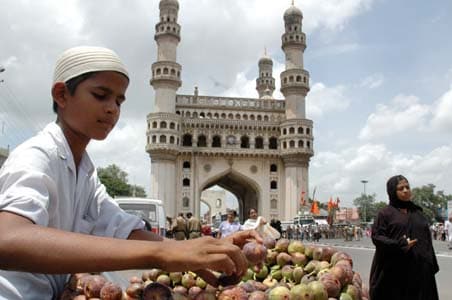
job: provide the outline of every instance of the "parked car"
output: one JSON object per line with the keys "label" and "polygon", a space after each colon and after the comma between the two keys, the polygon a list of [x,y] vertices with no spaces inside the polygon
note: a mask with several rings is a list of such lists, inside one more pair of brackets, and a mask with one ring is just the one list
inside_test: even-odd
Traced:
{"label": "parked car", "polygon": [[164,237],[166,233],[166,216],[162,200],[152,199],[146,198],[124,197],[114,199],[122,209],[128,213],[135,215],[141,218],[145,223],[146,229],[151,231]]}

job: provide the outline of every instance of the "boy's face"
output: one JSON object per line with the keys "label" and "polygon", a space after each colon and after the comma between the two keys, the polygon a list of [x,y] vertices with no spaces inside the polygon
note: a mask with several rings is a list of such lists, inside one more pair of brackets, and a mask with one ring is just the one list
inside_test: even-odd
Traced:
{"label": "boy's face", "polygon": [[119,118],[121,105],[125,100],[125,94],[129,81],[125,76],[119,73],[111,71],[104,71],[97,73],[80,83],[76,89],[74,95],[70,95],[68,89],[64,94],[64,99],[58,108],[59,119],[64,126],[80,138],[87,141],[91,139],[101,140],[106,138],[115,125]]}

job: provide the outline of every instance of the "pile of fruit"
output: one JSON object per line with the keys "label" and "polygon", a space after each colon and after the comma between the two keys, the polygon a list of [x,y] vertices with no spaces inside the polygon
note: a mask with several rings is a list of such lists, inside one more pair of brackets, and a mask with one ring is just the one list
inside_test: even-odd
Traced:
{"label": "pile of fruit", "polygon": [[202,300],[207,299],[233,300],[250,299],[263,299],[276,300],[280,299],[299,300],[368,300],[368,288],[363,284],[359,273],[353,271],[353,262],[351,257],[346,253],[333,248],[314,245],[304,245],[301,241],[282,239],[277,241],[266,239],[263,245],[251,242],[244,246],[243,251],[251,266],[242,278],[238,278],[217,274],[219,286],[214,287],[206,283],[203,279],[192,272],[174,272],[168,273],[158,269],[154,269],[143,272],[141,278],[137,277],[130,278],[130,284],[124,291],[117,285],[107,281],[101,275],[77,274],[72,277],[68,284],[62,299],[109,299],[113,300],[186,299]]}

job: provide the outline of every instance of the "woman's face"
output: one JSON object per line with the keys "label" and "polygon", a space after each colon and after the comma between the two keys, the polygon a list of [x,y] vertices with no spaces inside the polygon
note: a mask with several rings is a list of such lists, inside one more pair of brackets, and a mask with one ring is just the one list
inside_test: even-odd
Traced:
{"label": "woman's face", "polygon": [[235,217],[233,213],[229,213],[228,212],[227,217],[228,222],[232,223],[234,221]]}
{"label": "woman's face", "polygon": [[409,184],[407,181],[408,180],[402,179],[397,185],[397,189],[396,191],[398,199],[402,201],[410,201],[411,199],[411,192]]}
{"label": "woman's face", "polygon": [[257,219],[258,215],[257,216],[257,211],[253,209],[251,209],[249,213],[249,218],[252,219]]}

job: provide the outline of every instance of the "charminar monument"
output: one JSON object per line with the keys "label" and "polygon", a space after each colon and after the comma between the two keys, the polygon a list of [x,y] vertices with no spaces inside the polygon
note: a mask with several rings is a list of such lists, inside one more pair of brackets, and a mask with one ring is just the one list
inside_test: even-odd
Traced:
{"label": "charminar monument", "polygon": [[154,111],[147,115],[147,140],[146,149],[151,159],[151,198],[163,199],[167,216],[174,216],[179,212],[191,212],[200,217],[201,192],[217,184],[237,196],[241,221],[246,217],[247,209],[255,207],[263,217],[289,220],[296,216],[300,208],[300,198],[302,191],[308,195],[309,162],[313,154],[313,122],[306,118],[306,96],[309,90],[309,73],[304,69],[303,54],[306,47],[306,37],[302,30],[302,12],[292,4],[284,13],[285,30],[281,38],[281,48],[285,55],[285,70],[280,74],[282,99],[274,99],[275,79],[272,72],[273,62],[266,54],[258,62],[259,72],[256,79],[257,98],[224,97],[199,95],[196,86],[192,95],[176,94],[182,83],[182,67],[177,61],[177,48],[181,38],[178,20],[179,4],[177,0],[161,0],[159,4],[160,18],[156,25],[155,39],[158,51],[156,62],[152,66],[152,76],[150,83],[155,91]]}

